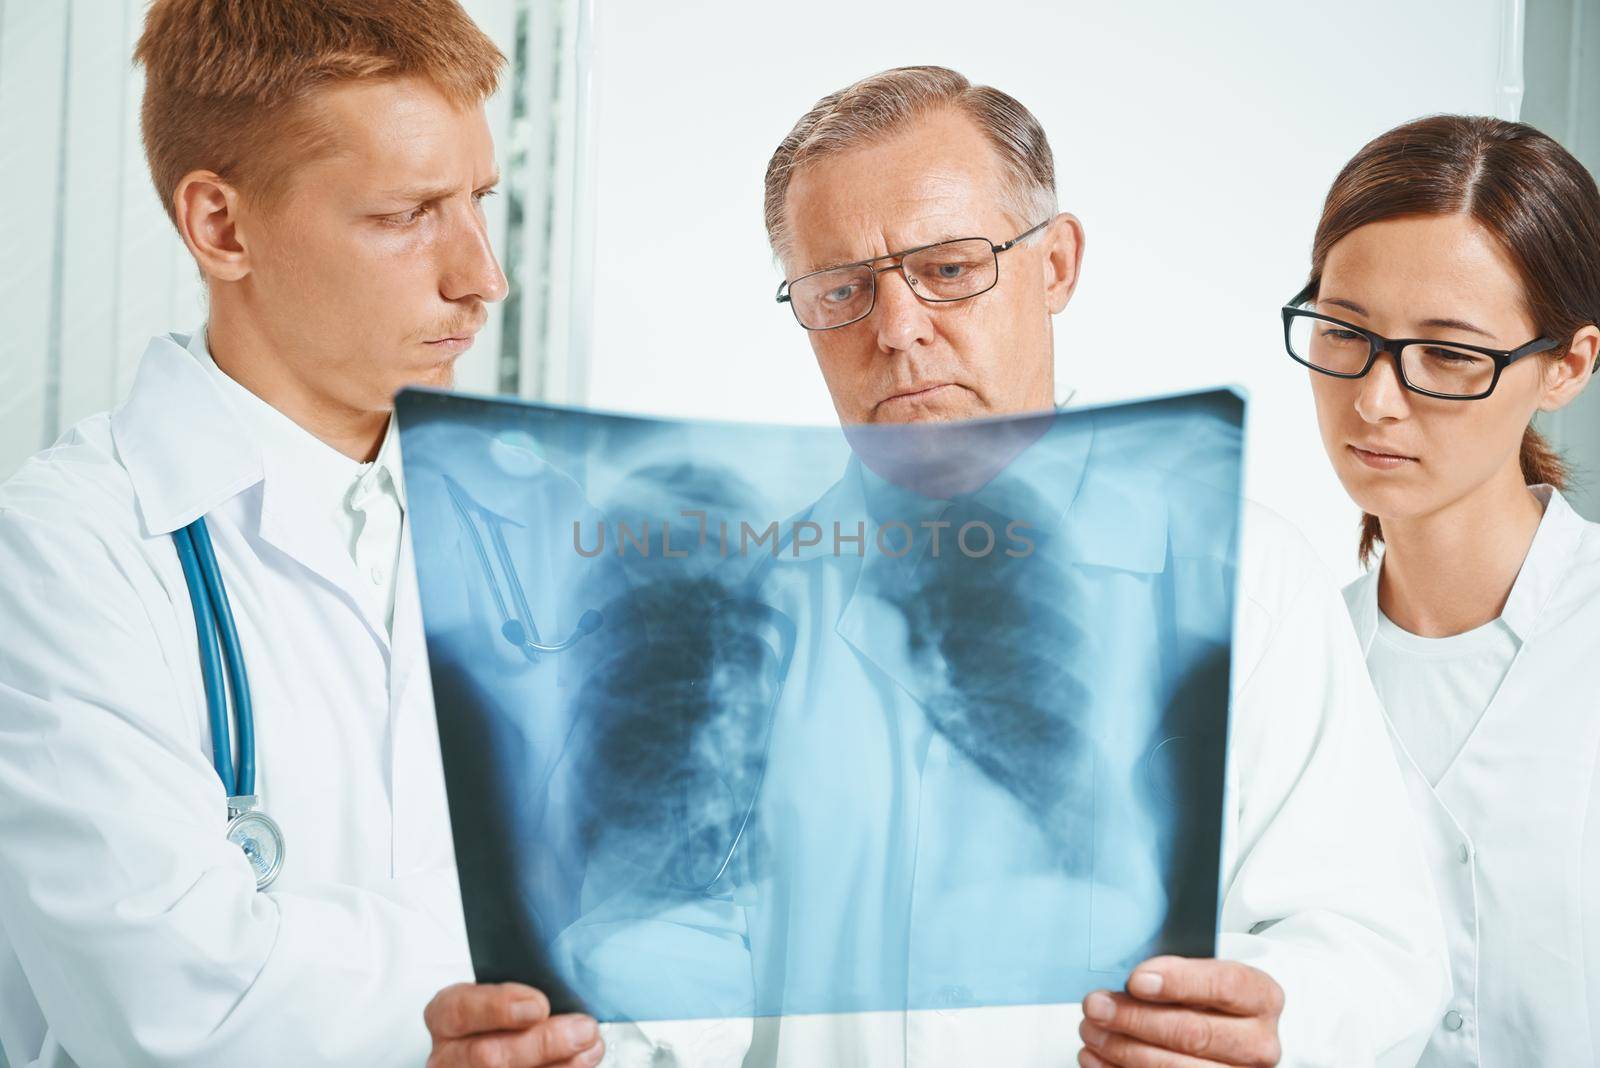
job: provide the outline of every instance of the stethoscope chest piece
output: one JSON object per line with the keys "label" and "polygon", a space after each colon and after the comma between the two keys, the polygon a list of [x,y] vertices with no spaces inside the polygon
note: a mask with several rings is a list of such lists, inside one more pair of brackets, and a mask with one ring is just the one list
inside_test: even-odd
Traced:
{"label": "stethoscope chest piece", "polygon": [[257,890],[264,890],[273,882],[281,870],[285,853],[285,841],[281,829],[271,817],[255,808],[256,798],[252,795],[228,798],[229,821],[226,828],[226,837],[243,851],[255,876]]}

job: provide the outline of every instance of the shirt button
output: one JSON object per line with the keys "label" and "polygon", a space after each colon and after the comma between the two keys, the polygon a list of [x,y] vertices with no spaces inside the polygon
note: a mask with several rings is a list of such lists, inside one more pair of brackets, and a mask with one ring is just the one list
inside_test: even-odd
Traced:
{"label": "shirt button", "polygon": [[1463,843],[1458,846],[1458,858],[1461,864],[1468,864],[1473,853],[1467,844]]}
{"label": "shirt button", "polygon": [[1446,1030],[1454,1032],[1460,1030],[1464,1022],[1462,1015],[1458,1012],[1454,1010],[1449,1010],[1443,1018],[1443,1025]]}

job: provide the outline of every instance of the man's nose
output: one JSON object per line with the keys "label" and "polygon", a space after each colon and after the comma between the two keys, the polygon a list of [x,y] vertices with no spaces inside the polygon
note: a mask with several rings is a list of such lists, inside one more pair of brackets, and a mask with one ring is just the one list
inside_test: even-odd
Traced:
{"label": "man's nose", "polygon": [[877,290],[874,317],[879,347],[883,352],[904,351],[932,338],[932,308],[917,296],[900,270],[887,270],[877,276]]}
{"label": "man's nose", "polygon": [[1366,376],[1358,381],[1359,389],[1355,405],[1358,414],[1370,424],[1404,417],[1410,412],[1407,391],[1400,381],[1397,355],[1385,351],[1379,354],[1375,363]]}
{"label": "man's nose", "polygon": [[445,255],[440,285],[441,295],[452,302],[475,298],[487,302],[503,300],[508,293],[508,283],[494,253],[482,213],[474,209],[459,225],[452,237]]}

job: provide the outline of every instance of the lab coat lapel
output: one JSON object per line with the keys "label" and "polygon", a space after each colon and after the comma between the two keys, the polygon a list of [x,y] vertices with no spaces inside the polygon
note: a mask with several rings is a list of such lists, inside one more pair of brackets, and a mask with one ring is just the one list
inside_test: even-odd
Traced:
{"label": "lab coat lapel", "polygon": [[130,475],[145,536],[164,537],[263,480],[262,456],[254,441],[238,433],[237,424],[229,418],[226,398],[175,336],[153,337],[139,363],[128,399],[111,414],[111,429],[118,455]]}
{"label": "lab coat lapel", "polygon": [[[1444,791],[1454,778],[1459,778],[1458,768],[1472,760],[1472,750],[1487,744],[1495,751],[1504,751],[1529,732],[1529,721],[1539,714],[1516,700],[1528,648],[1546,617],[1546,610],[1556,592],[1569,580],[1585,525],[1555,489],[1543,485],[1534,490],[1545,502],[1547,507],[1500,617],[1518,638],[1519,645],[1492,699],[1439,779],[1437,788]],[[1559,727],[1551,733],[1531,732],[1538,737],[1560,737],[1563,732]],[[1518,717],[1514,724],[1500,722],[1507,714]],[[1511,736],[1502,739],[1502,731]]]}
{"label": "lab coat lapel", "polygon": [[1378,614],[1377,601],[1378,578],[1382,560],[1378,565],[1373,567],[1348,587],[1345,592],[1345,599],[1364,660],[1368,654],[1376,634]]}
{"label": "lab coat lapel", "polygon": [[[904,618],[897,608],[870,591],[885,587],[884,574],[895,573],[888,583],[903,579],[914,564],[911,557],[900,559],[880,555],[872,539],[878,523],[893,519],[915,526],[921,517],[914,514],[870,517],[863,482],[865,476],[860,461],[852,459],[845,477],[832,493],[820,503],[815,520],[825,530],[825,543],[837,523],[847,532],[855,531],[857,523],[867,523],[865,554],[842,556],[839,563],[852,569],[843,588],[849,591],[835,628],[836,634],[920,703],[928,696],[923,677],[916,670],[910,658]],[[901,535],[896,531],[886,536],[891,539]],[[937,508],[937,502],[926,502],[929,508]],[[866,582],[869,574],[879,581]]]}
{"label": "lab coat lapel", "polygon": [[381,646],[387,650],[389,640],[383,622],[355,592],[360,586],[355,566],[336,539],[318,535],[327,525],[300,513],[292,493],[293,475],[278,468],[249,433],[243,433],[226,397],[187,347],[188,336],[173,334],[153,338],[141,360],[128,399],[111,416],[113,439],[133,484],[144,532],[151,537],[166,536],[259,484],[259,508],[247,507],[242,515],[257,528],[249,532],[318,576],[355,607]]}
{"label": "lab coat lapel", "polygon": [[406,698],[405,688],[416,666],[424,658],[424,634],[411,533],[410,519],[408,514],[403,523],[400,555],[396,580],[392,636],[391,673],[391,693],[397,706]]}

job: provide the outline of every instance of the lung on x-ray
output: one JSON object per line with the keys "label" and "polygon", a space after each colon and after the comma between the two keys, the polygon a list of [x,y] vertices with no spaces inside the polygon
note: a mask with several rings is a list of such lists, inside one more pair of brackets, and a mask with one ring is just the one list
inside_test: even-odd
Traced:
{"label": "lung on x-ray", "polygon": [[557,1009],[637,1021],[1071,1002],[1125,980],[1131,966],[1154,954],[1213,955],[1216,942],[1244,401],[1230,390],[963,424],[803,428],[641,418],[410,390],[398,402],[410,518],[461,889],[474,967],[480,981],[522,980],[546,990]]}

